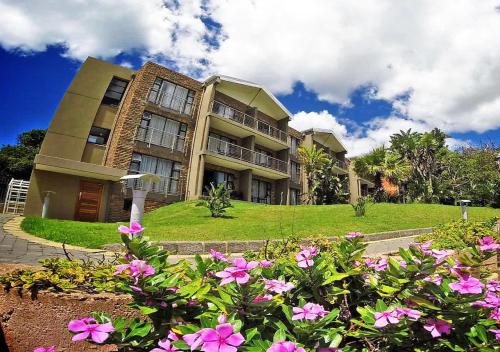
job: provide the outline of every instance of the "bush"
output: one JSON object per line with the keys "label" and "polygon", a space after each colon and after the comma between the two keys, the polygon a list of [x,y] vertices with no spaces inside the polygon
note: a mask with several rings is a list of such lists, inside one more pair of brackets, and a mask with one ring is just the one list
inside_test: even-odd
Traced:
{"label": "bush", "polygon": [[483,261],[495,255],[500,246],[489,239],[482,239],[457,261],[451,251],[430,250],[428,243],[400,250],[399,258],[363,259],[366,246],[356,232],[331,244],[326,253],[314,245],[293,247],[293,242],[274,260],[228,259],[221,253],[212,250],[212,257],[206,259],[196,256],[194,266],[186,261],[170,264],[166,252],[148,242],[145,237],[122,234],[128,253],[117,268],[116,274],[123,290],[134,297],[133,306],[145,315],[144,319],[114,319],[99,313],[69,323],[69,330],[76,333],[73,340],[86,339],[98,343],[117,344],[121,351],[175,351],[180,350],[269,352],[282,351],[421,351],[495,351],[500,349],[500,331],[496,322],[500,320],[500,282],[492,280],[485,282],[471,276],[469,272]]}
{"label": "bush", "polygon": [[500,236],[493,229],[494,223],[496,223],[496,217],[490,221],[483,222],[459,220],[439,226],[431,233],[420,236],[417,239],[418,242],[433,241],[433,248],[440,249],[453,249],[462,250],[474,245],[483,237],[487,236],[491,236],[497,240],[500,240]]}
{"label": "bush", "polygon": [[206,207],[210,210],[212,217],[222,217],[225,213],[225,209],[231,207],[230,196],[232,190],[228,189],[225,183],[220,183],[216,186],[212,183],[210,183],[210,187],[207,187],[208,194],[208,198],[206,201]]}
{"label": "bush", "polygon": [[355,204],[351,204],[355,212],[355,216],[357,217],[361,217],[365,216],[368,200],[366,197],[359,197],[356,202]]}

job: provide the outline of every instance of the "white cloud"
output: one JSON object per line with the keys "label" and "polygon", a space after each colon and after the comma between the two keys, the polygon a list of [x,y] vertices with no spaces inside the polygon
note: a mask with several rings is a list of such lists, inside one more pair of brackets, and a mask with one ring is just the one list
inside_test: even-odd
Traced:
{"label": "white cloud", "polygon": [[[56,1],[0,0],[0,45],[8,50],[43,51],[50,45],[58,44],[66,47],[65,56],[82,61],[88,55],[109,58],[124,52],[140,52],[144,58],[160,62],[172,61],[183,72],[205,75],[217,72],[261,83],[276,93],[290,93],[297,81],[303,82],[306,88],[317,93],[320,99],[349,106],[349,95],[360,86],[374,87],[365,98],[384,99],[394,104],[395,115],[374,120],[359,130],[345,129],[348,138],[358,138],[355,149],[365,150],[374,144],[386,141],[389,131],[410,127],[416,128],[439,127],[448,132],[487,131],[500,127],[500,23],[499,0],[381,0],[347,1],[316,0],[312,2],[288,0],[285,6],[281,0],[166,0],[78,0]],[[222,26],[220,33],[210,31],[201,19],[207,15]],[[329,122],[320,111],[318,121],[343,129],[339,121]],[[211,48],[206,39],[218,40],[218,45]],[[409,94],[407,100],[396,100],[401,94]]]}

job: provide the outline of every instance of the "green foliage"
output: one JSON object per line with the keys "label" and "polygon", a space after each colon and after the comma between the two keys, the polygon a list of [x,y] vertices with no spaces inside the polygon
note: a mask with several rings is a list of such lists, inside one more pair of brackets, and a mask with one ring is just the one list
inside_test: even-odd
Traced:
{"label": "green foliage", "polygon": [[223,217],[226,211],[226,209],[232,206],[230,199],[231,190],[227,188],[226,184],[223,181],[216,186],[212,183],[210,183],[210,187],[207,187],[208,194],[208,198],[206,201],[206,207],[211,211],[211,216],[216,218]]}
{"label": "green foliage", "polygon": [[422,242],[429,241],[433,241],[433,248],[440,249],[453,249],[462,250],[473,245],[478,242],[479,239],[486,236],[490,236],[500,241],[500,236],[493,228],[496,218],[493,218],[492,220],[484,222],[459,220],[438,226],[432,233],[419,236],[417,241]]}
{"label": "green foliage", "polygon": [[302,146],[297,149],[297,154],[302,163],[305,170],[308,185],[307,202],[309,204],[315,204],[315,197],[316,191],[319,186],[319,177],[323,169],[331,160],[326,152],[321,148],[318,149],[315,144],[310,148]]}
{"label": "green foliage", "polygon": [[316,204],[320,204],[324,205],[331,204],[347,203],[349,197],[348,186],[348,177],[339,177],[335,169],[337,161],[332,158],[328,158],[328,160],[319,171],[317,175],[317,186],[314,193],[316,202]]}
{"label": "green foliage", "polygon": [[[489,318],[492,308],[480,308],[470,303],[485,299],[487,289],[483,285],[480,293],[464,294],[452,289],[451,283],[456,283],[460,280],[450,273],[450,267],[455,266],[456,260],[450,255],[437,260],[435,253],[416,246],[400,250],[397,258],[392,257],[376,261],[364,259],[365,244],[360,236],[352,234],[347,238],[339,238],[331,244],[318,239],[303,245],[296,238],[280,243],[256,256],[241,258],[234,262],[220,256],[204,259],[197,255],[193,264],[184,261],[170,263],[166,252],[150,243],[146,237],[121,236],[128,249],[127,259],[119,260],[125,265],[139,264],[143,274],[146,267],[152,269],[148,275],[137,275],[137,271],[126,271],[117,276],[122,290],[135,298],[132,306],[143,314],[143,319],[112,319],[103,314],[96,313],[93,317],[100,323],[112,322],[115,329],[105,344],[117,344],[121,351],[149,352],[167,338],[180,351],[200,350],[191,346],[183,339],[189,334],[205,333],[225,323],[230,324],[234,333],[241,333],[245,341],[234,350],[245,352],[267,351],[271,345],[285,340],[293,342],[308,352],[338,348],[343,352],[366,351],[408,352],[455,351],[499,351],[500,346],[491,330],[498,329],[498,322]],[[496,251],[481,251],[474,242],[459,259],[473,270],[486,260],[497,255]],[[377,314],[385,311],[394,312],[409,308],[418,313],[415,318],[398,313],[398,319],[376,328]],[[435,338],[423,327],[434,319],[439,319],[451,324],[450,332]],[[309,319],[297,317],[298,311],[307,304],[320,305],[325,313]],[[222,283],[220,273],[242,271],[237,277],[242,278],[246,275],[246,281]],[[277,280],[293,285],[280,292],[272,291],[265,280]],[[273,259],[271,266],[250,259]],[[311,260],[306,267],[299,264],[305,255]],[[439,283],[430,282],[427,278],[438,276],[442,279]],[[464,277],[468,277],[467,268],[462,268]],[[489,286],[496,285],[495,281],[488,281]]]}
{"label": "green foliage", "polygon": [[89,292],[117,292],[117,281],[113,278],[114,266],[110,264],[95,265],[91,262],[71,261],[64,259],[44,259],[40,264],[45,269],[37,271],[32,271],[20,270],[0,277],[0,283],[7,289],[22,289],[34,292],[41,290],[53,289],[57,291],[63,291],[72,289]]}
{"label": "green foliage", "polygon": [[369,199],[366,197],[359,197],[356,202],[357,203],[351,204],[355,212],[355,216],[358,217],[363,217],[366,215],[366,211]]}
{"label": "green foliage", "polygon": [[35,156],[38,152],[46,132],[47,131],[36,129],[21,133],[18,137],[18,141],[16,145],[5,145],[0,148],[0,177],[27,179],[29,179],[31,172],[33,161]]}

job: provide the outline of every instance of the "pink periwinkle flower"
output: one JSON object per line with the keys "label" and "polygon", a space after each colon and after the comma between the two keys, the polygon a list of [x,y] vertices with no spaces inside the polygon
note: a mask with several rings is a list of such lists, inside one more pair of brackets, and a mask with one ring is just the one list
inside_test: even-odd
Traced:
{"label": "pink periwinkle flower", "polygon": [[500,297],[499,297],[493,292],[488,292],[483,300],[476,301],[471,304],[471,305],[475,307],[490,308],[499,308],[500,306]]}
{"label": "pink periwinkle flower", "polygon": [[362,234],[359,232],[349,232],[345,237],[346,239],[351,240],[357,238],[362,237]]}
{"label": "pink periwinkle flower", "polygon": [[136,282],[142,277],[147,277],[155,274],[155,267],[148,265],[145,261],[141,260],[134,260],[130,262],[131,263],[118,265],[116,272],[112,275],[117,275],[122,273],[123,271],[128,270],[130,271],[130,276],[134,278]]}
{"label": "pink periwinkle flower", "polygon": [[489,331],[494,333],[495,335],[496,340],[499,341],[500,341],[500,330],[498,329],[490,329]]}
{"label": "pink periwinkle flower", "polygon": [[239,349],[237,347],[241,345],[245,340],[241,333],[234,333],[232,324],[226,323],[217,325],[215,329],[209,328],[201,330],[201,338],[203,342],[201,350],[205,352],[235,352]]}
{"label": "pink periwinkle flower", "polygon": [[492,236],[486,236],[479,240],[480,250],[483,251],[492,251],[500,249],[500,244],[496,243]]}
{"label": "pink periwinkle flower", "polygon": [[84,340],[90,337],[93,342],[98,343],[102,343],[109,338],[109,333],[114,332],[114,326],[110,323],[101,324],[97,323],[95,319],[90,317],[81,319],[70,321],[68,325],[68,330],[77,334],[73,336],[72,341],[77,341]]}
{"label": "pink periwinkle flower", "polygon": [[407,268],[407,264],[406,261],[402,260],[400,260],[399,263],[400,266],[405,269]]}
{"label": "pink periwinkle flower", "polygon": [[451,324],[444,320],[440,319],[428,319],[425,324],[423,328],[431,333],[432,337],[434,338],[442,336],[444,334],[449,335],[451,332]]}
{"label": "pink periwinkle flower", "polygon": [[365,260],[365,264],[369,267],[377,271],[382,271],[386,270],[388,265],[388,261],[386,258],[382,258],[377,262],[371,259],[367,259]]}
{"label": "pink periwinkle flower", "polygon": [[122,225],[118,227],[118,231],[124,234],[127,234],[132,236],[137,235],[137,234],[143,232],[145,228],[141,226],[138,222],[133,222],[130,227],[130,228],[126,226]]}
{"label": "pink periwinkle flower", "polygon": [[323,306],[318,304],[312,303],[306,303],[302,308],[298,307],[293,307],[293,311],[294,315],[293,314],[292,320],[303,320],[301,319],[310,320],[315,320],[318,318],[322,318],[329,312],[325,310]]}
{"label": "pink periwinkle flower", "polygon": [[491,318],[489,319],[493,319],[497,321],[500,321],[500,311],[497,307],[497,309],[494,309],[491,313],[489,317]]}
{"label": "pink periwinkle flower", "polygon": [[289,291],[295,287],[293,283],[288,283],[282,280],[272,279],[273,280],[264,279],[265,288],[269,291],[279,294]]}
{"label": "pink periwinkle flower", "polygon": [[432,274],[434,275],[430,275],[424,278],[423,281],[429,282],[439,286],[442,282],[442,277],[438,274]]}
{"label": "pink periwinkle flower", "polygon": [[282,341],[280,342],[276,342],[271,345],[267,350],[266,352],[305,352],[305,350],[301,347],[299,347],[294,343],[290,341]]}
{"label": "pink periwinkle flower", "polygon": [[225,285],[234,281],[241,285],[245,284],[249,281],[250,277],[250,276],[245,269],[239,269],[236,267],[227,267],[222,271],[215,274],[218,277],[222,279],[220,283],[220,285]]}
{"label": "pink periwinkle flower", "polygon": [[311,259],[319,254],[319,249],[316,247],[312,246],[310,247],[300,246],[301,250],[300,252],[296,254],[296,259],[299,267],[304,268],[309,268],[313,266],[314,265],[314,261],[315,260]]}
{"label": "pink periwinkle flower", "polygon": [[233,260],[233,264],[236,268],[244,270],[251,270],[257,267],[260,264],[256,261],[252,261],[248,262],[243,258],[237,258]]}
{"label": "pink periwinkle flower", "polygon": [[486,287],[488,291],[493,292],[500,292],[500,281],[492,280],[491,280],[487,282]]}
{"label": "pink periwinkle flower", "polygon": [[183,339],[190,347],[191,351],[192,351],[198,348],[203,342],[203,340],[201,336],[201,332],[204,330],[201,330],[197,332],[192,334],[187,334],[183,335]]}
{"label": "pink periwinkle flower", "polygon": [[174,332],[171,330],[170,329],[167,335],[167,338],[172,341],[177,341],[179,340],[179,336]]}
{"label": "pink periwinkle flower", "polygon": [[478,294],[482,293],[482,287],[485,287],[484,286],[481,282],[481,281],[471,276],[465,279],[460,277],[460,281],[449,284],[450,289],[451,289],[460,293],[461,294]]}
{"label": "pink periwinkle flower", "polygon": [[313,246],[308,246],[300,245],[300,249],[303,251],[308,251],[312,257],[316,256],[318,255],[320,251],[319,247]]}
{"label": "pink periwinkle flower", "polygon": [[272,266],[273,264],[273,262],[268,260],[262,260],[259,262],[259,266],[263,268],[267,268]]}
{"label": "pink periwinkle flower", "polygon": [[252,302],[252,303],[256,304],[260,303],[267,302],[271,301],[273,298],[273,296],[269,294],[265,294],[265,295],[256,296]]}
{"label": "pink periwinkle flower", "polygon": [[396,310],[385,310],[387,311],[379,312],[375,312],[374,315],[375,320],[374,327],[378,328],[382,328],[388,325],[389,324],[398,324],[400,320],[398,317],[398,314]]}
{"label": "pink periwinkle flower", "polygon": [[158,341],[158,345],[162,348],[155,348],[149,352],[174,352],[179,350],[174,346],[173,345],[171,341],[167,339],[166,339]]}
{"label": "pink periwinkle flower", "polygon": [[432,241],[426,241],[428,242],[420,243],[415,243],[409,244],[412,246],[419,249],[422,253],[427,255],[432,253],[431,252],[430,248],[432,245]]}
{"label": "pink periwinkle flower", "polygon": [[55,346],[51,346],[47,347],[38,347],[33,350],[33,352],[56,352]]}
{"label": "pink periwinkle flower", "polygon": [[420,311],[408,308],[397,308],[396,311],[398,319],[401,319],[405,317],[405,316],[409,318],[408,319],[417,321],[416,320],[420,319],[420,318],[422,314]]}
{"label": "pink periwinkle flower", "polygon": [[228,262],[228,260],[224,254],[213,249],[210,249],[210,254],[213,259],[225,262]]}
{"label": "pink periwinkle flower", "polygon": [[465,265],[458,261],[455,261],[455,265],[449,268],[450,272],[450,274],[460,277],[468,276],[470,274],[468,273],[471,268]]}
{"label": "pink periwinkle flower", "polygon": [[454,251],[452,250],[438,250],[434,249],[431,251],[431,255],[436,259],[436,264],[439,264],[446,260],[446,259],[454,254]]}

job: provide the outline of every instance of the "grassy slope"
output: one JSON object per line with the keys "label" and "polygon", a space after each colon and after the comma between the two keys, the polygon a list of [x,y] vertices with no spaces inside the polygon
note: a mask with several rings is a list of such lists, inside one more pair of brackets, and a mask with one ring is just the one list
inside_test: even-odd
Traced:
{"label": "grassy slope", "polygon": [[[147,236],[154,240],[172,240],[189,241],[212,240],[239,240],[279,238],[293,234],[304,237],[309,236],[343,234],[350,231],[358,231],[366,233],[433,226],[460,218],[460,207],[425,204],[375,204],[369,206],[366,218],[355,218],[351,205],[312,206],[282,207],[233,201],[234,207],[227,211],[228,218],[211,218],[208,210],[194,202],[182,202],[160,208],[145,215],[144,224]],[[97,248],[106,243],[115,243],[121,241],[116,231],[117,224],[88,223],[34,218],[29,218],[24,221],[22,226],[25,231],[52,240],[89,247]],[[500,210],[488,208],[469,208],[469,218],[476,220],[488,219],[494,216],[500,217]]]}

